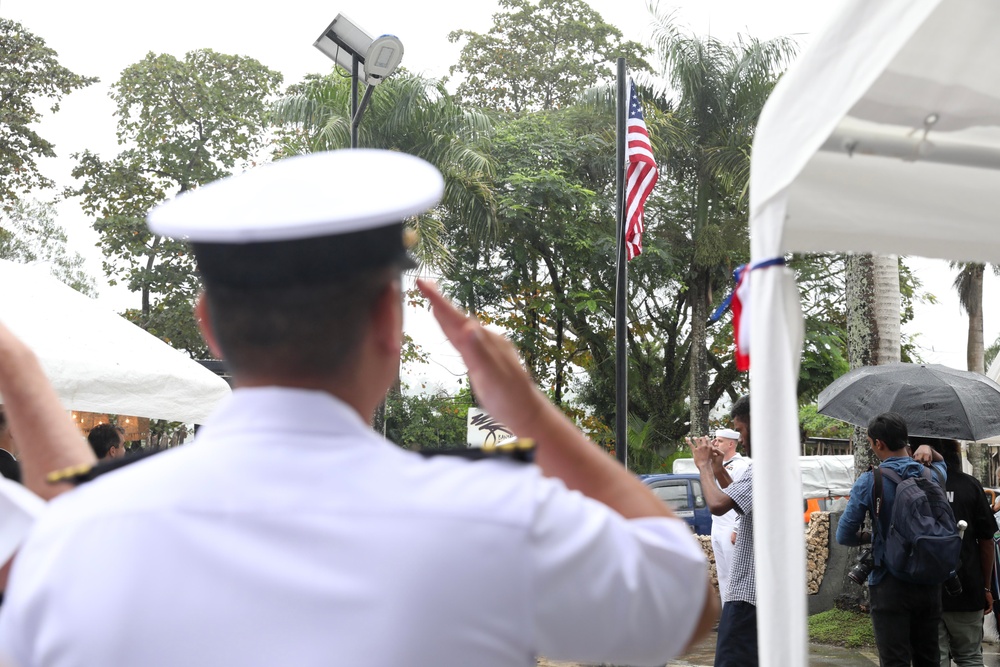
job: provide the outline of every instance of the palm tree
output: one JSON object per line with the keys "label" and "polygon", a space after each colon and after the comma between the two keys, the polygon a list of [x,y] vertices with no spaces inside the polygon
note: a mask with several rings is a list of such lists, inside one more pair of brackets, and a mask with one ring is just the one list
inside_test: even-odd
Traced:
{"label": "palm tree", "polygon": [[687,200],[688,220],[678,221],[691,245],[686,259],[691,313],[690,399],[691,431],[698,434],[707,433],[709,405],[709,365],[706,327],[713,288],[729,282],[730,257],[747,256],[747,201],[751,144],[759,114],[771,90],[796,49],[794,42],[786,37],[765,41],[740,36],[732,45],[710,37],[700,37],[681,33],[668,14],[661,14],[654,8],[653,42],[662,75],[670,89],[663,96],[672,95],[673,114],[669,116],[676,124],[671,134],[680,138],[671,148],[666,161],[666,172]]}
{"label": "palm tree", "polygon": [[[959,270],[953,284],[958,294],[962,309],[969,315],[967,343],[967,370],[984,374],[986,370],[983,324],[983,283],[986,264],[951,262],[951,268]],[[973,469],[973,475],[987,484],[991,483],[986,474],[983,463],[984,446],[972,442],[967,449],[969,461]],[[1000,267],[994,266],[993,270],[996,275],[1000,275]]]}
{"label": "palm tree", "polygon": [[[951,268],[959,270],[952,285],[957,291],[962,309],[968,314],[969,318],[967,345],[967,370],[985,374],[985,357],[983,323],[983,283],[986,264],[974,263],[950,262]],[[994,275],[1000,275],[1000,267],[993,266]]]}
{"label": "palm tree", "polygon": [[[853,254],[847,256],[845,274],[848,360],[851,368],[899,362],[901,358],[899,261],[897,256],[862,254]],[[857,475],[878,463],[868,443],[864,429],[856,426],[853,437],[853,445]]]}
{"label": "palm tree", "polygon": [[[383,82],[374,91],[359,130],[359,146],[395,150],[419,156],[437,167],[446,178],[442,208],[410,221],[418,239],[414,252],[423,265],[438,266],[449,261],[449,253],[439,240],[444,215],[452,215],[485,237],[495,228],[495,204],[490,185],[494,167],[483,142],[492,128],[487,114],[457,105],[440,81],[402,72]],[[335,71],[326,76],[310,75],[301,83],[295,85],[272,108],[271,119],[279,128],[279,157],[349,147],[351,132],[350,104],[351,80]]]}

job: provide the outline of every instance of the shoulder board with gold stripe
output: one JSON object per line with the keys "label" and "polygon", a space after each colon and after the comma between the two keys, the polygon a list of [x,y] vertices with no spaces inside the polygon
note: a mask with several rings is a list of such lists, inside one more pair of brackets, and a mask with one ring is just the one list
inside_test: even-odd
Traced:
{"label": "shoulder board with gold stripe", "polygon": [[54,471],[47,475],[47,482],[51,484],[66,483],[77,485],[90,481],[102,475],[158,453],[164,450],[149,450],[113,459],[105,459],[91,465],[74,466]]}

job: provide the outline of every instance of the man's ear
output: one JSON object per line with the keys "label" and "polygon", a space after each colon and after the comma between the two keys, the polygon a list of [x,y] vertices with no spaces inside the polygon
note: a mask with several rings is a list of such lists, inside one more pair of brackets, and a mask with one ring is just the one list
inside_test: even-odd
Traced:
{"label": "man's ear", "polygon": [[201,292],[196,301],[194,308],[194,313],[196,321],[203,338],[208,346],[210,351],[214,358],[219,359],[223,358],[216,339],[212,325],[205,293]]}
{"label": "man's ear", "polygon": [[401,284],[399,280],[392,280],[385,287],[377,298],[372,311],[372,333],[374,339],[385,352],[397,354],[401,348],[403,339],[402,300]]}

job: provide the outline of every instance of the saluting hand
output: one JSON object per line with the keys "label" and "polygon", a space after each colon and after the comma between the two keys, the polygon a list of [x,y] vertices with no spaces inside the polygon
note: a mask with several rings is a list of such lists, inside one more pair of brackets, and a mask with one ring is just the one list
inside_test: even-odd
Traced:
{"label": "saluting hand", "polygon": [[484,328],[477,319],[466,315],[441,294],[434,283],[418,278],[417,285],[424,296],[430,301],[433,314],[447,337],[461,355],[468,369],[475,394],[492,417],[496,418],[520,435],[532,435],[534,421],[550,405],[523,367],[514,346],[502,336]]}

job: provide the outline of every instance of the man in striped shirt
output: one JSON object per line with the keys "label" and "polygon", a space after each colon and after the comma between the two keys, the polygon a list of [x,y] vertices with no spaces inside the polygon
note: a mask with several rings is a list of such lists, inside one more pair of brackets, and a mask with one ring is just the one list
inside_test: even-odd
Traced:
{"label": "man in striped shirt", "polygon": [[[706,502],[714,516],[722,516],[734,509],[740,516],[727,589],[721,592],[724,605],[719,624],[714,667],[752,667],[758,665],[756,601],[756,584],[753,533],[753,463],[749,464],[741,476],[734,481],[724,467],[724,453],[705,437],[689,440],[700,475]],[[740,398],[732,406],[730,415],[734,429],[739,432],[747,455],[751,454],[750,427],[750,401],[748,395]]]}

